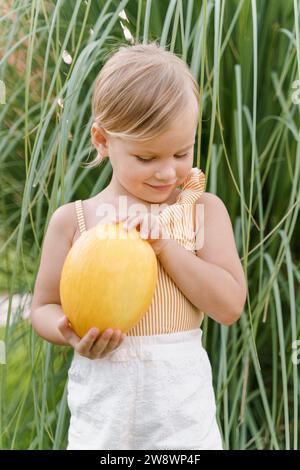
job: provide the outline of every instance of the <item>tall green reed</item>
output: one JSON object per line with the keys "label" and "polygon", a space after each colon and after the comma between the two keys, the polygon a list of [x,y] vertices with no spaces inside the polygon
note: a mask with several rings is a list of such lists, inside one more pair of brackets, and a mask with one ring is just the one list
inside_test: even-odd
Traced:
{"label": "tall green reed", "polygon": [[[1,268],[0,277],[1,289],[9,295],[7,323],[0,336],[6,343],[7,365],[0,365],[0,449],[65,449],[69,416],[66,401],[66,379],[72,351],[42,341],[21,317],[22,308],[14,323],[11,318],[13,293],[32,293],[41,252],[42,240],[50,217],[57,206],[79,198],[87,198],[101,191],[111,179],[110,163],[93,170],[82,168],[81,163],[90,157],[91,96],[94,79],[109,53],[121,43],[156,40],[182,57],[189,65],[200,86],[199,122],[194,163],[205,171],[208,183],[206,190],[217,194],[225,203],[231,217],[236,241],[248,281],[248,295],[245,310],[239,322],[227,328],[206,318],[203,325],[203,341],[212,362],[218,416],[226,449],[297,449],[299,445],[299,371],[295,355],[299,333],[299,230],[298,217],[300,196],[299,171],[299,104],[292,101],[293,83],[300,78],[299,2],[240,0],[166,1],[74,1],[71,11],[67,1],[10,1],[0,20],[1,35],[0,79],[5,82],[7,92],[6,103],[0,106]],[[128,21],[120,16],[125,10]]]}

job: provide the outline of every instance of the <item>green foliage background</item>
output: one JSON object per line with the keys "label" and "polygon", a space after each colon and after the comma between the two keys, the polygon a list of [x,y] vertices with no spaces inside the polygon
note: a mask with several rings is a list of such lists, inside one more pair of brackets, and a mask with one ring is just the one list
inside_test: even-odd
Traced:
{"label": "green foliage background", "polygon": [[[122,43],[157,41],[187,61],[201,88],[201,108],[194,164],[204,170],[208,181],[206,190],[221,197],[230,213],[238,249],[247,277],[249,291],[245,310],[239,322],[228,328],[206,318],[203,325],[204,343],[212,362],[219,420],[226,449],[297,449],[299,445],[299,357],[299,249],[300,229],[298,220],[300,193],[299,107],[300,69],[299,0],[194,0],[126,0],[120,1],[6,0],[0,8],[0,78],[6,85],[6,101],[0,105],[0,289],[9,295],[8,320],[0,335],[6,346],[6,365],[0,365],[0,449],[65,449],[69,416],[66,401],[66,379],[72,351],[46,343],[33,332],[28,321],[22,319],[22,306],[14,322],[11,317],[11,300],[14,293],[32,294],[44,234],[51,214],[60,204],[90,197],[102,190],[111,179],[111,167],[109,162],[96,169],[84,169],[81,164],[95,156],[90,140],[91,114],[90,102],[94,79],[108,55]],[[71,63],[66,63],[64,50],[72,57]],[[122,11],[126,12],[127,20],[119,16]]]}

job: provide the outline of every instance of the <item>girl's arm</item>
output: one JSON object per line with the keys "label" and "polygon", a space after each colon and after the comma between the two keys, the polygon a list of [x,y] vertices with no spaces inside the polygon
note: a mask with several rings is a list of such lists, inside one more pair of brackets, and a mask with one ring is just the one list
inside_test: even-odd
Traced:
{"label": "girl's arm", "polygon": [[201,239],[202,244],[197,251],[196,256],[174,240],[168,240],[159,254],[157,255],[165,270],[188,299],[198,308],[216,321],[225,325],[230,325],[238,320],[243,310],[247,294],[247,287],[243,269],[240,261],[235,242],[231,222],[227,210],[222,200],[214,194],[204,192],[196,204],[203,204],[204,220],[198,220],[200,231],[197,237]]}
{"label": "girl's arm", "polygon": [[59,292],[59,285],[61,272],[65,258],[72,245],[72,240],[75,232],[74,221],[74,208],[72,203],[68,203],[58,208],[52,215],[43,241],[42,252],[38,274],[36,279],[31,307],[31,318],[32,326],[39,335],[45,339],[55,344],[65,345],[69,344],[57,327],[59,320],[64,317],[64,312],[62,311]]}
{"label": "girl's arm", "polygon": [[44,339],[52,343],[60,345],[66,345],[70,346],[70,344],[62,334],[61,334],[59,328],[58,330],[59,321],[64,318],[64,314],[62,310],[61,305],[55,304],[47,304],[39,307],[31,311],[31,317],[32,325],[35,331]]}

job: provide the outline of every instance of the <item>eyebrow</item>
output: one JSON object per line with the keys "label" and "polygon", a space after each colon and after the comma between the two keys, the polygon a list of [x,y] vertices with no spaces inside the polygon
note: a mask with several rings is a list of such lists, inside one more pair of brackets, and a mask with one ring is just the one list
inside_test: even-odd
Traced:
{"label": "eyebrow", "polygon": [[[146,154],[150,156],[157,156],[157,153],[148,151],[146,150],[140,150],[142,151],[138,151],[137,153],[142,154],[145,156],[146,156]],[[195,144],[195,140],[194,142],[190,144],[182,149],[177,151],[176,153],[179,153],[184,151],[191,147],[191,146]]]}

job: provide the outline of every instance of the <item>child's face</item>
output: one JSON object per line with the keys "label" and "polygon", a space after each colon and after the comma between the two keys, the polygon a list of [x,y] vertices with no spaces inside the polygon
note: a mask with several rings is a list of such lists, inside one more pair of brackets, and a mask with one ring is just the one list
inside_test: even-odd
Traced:
{"label": "child's face", "polygon": [[[106,147],[113,169],[113,177],[111,183],[115,188],[124,189],[136,197],[148,202],[159,203],[167,200],[177,186],[181,185],[193,166],[193,152],[198,119],[198,107],[193,106],[176,121],[171,128],[160,136],[146,143],[138,143],[128,139],[118,138],[107,136]],[[163,186],[169,185],[165,190],[159,190],[151,186]]]}

